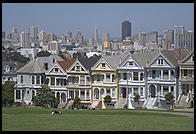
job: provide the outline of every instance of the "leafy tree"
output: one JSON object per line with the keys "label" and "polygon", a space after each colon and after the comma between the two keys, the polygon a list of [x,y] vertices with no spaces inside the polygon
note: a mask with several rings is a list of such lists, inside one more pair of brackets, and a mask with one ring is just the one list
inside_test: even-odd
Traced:
{"label": "leafy tree", "polygon": [[14,100],[14,84],[15,86],[14,82],[10,81],[6,81],[2,86],[2,103],[4,106],[8,106],[13,104]]}
{"label": "leafy tree", "polygon": [[19,52],[11,52],[10,50],[6,50],[6,51],[2,53],[2,60],[5,61],[17,61],[23,63],[27,63],[30,59],[21,55]]}
{"label": "leafy tree", "polygon": [[51,90],[47,85],[43,85],[41,89],[38,91],[37,96],[34,97],[34,103],[36,106],[40,106],[45,108],[50,107],[55,107],[55,96],[53,91],[51,91]]}
{"label": "leafy tree", "polygon": [[135,102],[137,102],[139,106],[139,103],[140,95],[136,94],[134,98],[133,98]]}
{"label": "leafy tree", "polygon": [[74,100],[74,102],[72,106],[73,107],[77,108],[78,109],[79,109],[81,102],[79,101],[81,101],[79,97],[77,95]]}
{"label": "leafy tree", "polygon": [[174,97],[172,93],[170,92],[165,95],[165,99],[167,104],[172,105],[172,110],[173,108],[174,102],[173,98],[174,100]]}
{"label": "leafy tree", "polygon": [[110,97],[112,96],[108,95],[104,97],[104,103],[111,103],[112,98]]}
{"label": "leafy tree", "polygon": [[51,55],[52,54],[47,51],[39,51],[41,52],[37,53],[36,57],[47,57]]}

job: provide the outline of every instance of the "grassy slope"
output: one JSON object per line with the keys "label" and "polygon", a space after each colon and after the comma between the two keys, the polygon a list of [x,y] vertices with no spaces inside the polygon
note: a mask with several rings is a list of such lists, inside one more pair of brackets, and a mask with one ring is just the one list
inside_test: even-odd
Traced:
{"label": "grassy slope", "polygon": [[63,114],[59,116],[57,115],[51,116],[50,114],[52,110],[46,109],[24,108],[26,109],[18,108],[14,108],[4,109],[3,107],[2,129],[5,130],[79,130],[83,131],[88,130],[143,130],[152,130],[150,131],[157,130],[194,130],[194,119],[182,116],[166,114],[154,113],[147,112],[139,110],[101,110],[88,111],[81,110],[83,111],[62,110]]}

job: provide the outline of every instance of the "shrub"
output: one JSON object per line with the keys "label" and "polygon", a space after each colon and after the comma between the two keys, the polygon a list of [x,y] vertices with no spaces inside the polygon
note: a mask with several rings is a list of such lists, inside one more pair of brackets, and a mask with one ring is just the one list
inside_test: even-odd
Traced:
{"label": "shrub", "polygon": [[192,99],[190,103],[190,108],[194,108],[194,101]]}
{"label": "shrub", "polygon": [[24,103],[20,102],[14,102],[12,106],[13,107],[24,107],[26,105]]}
{"label": "shrub", "polygon": [[112,96],[108,95],[104,97],[104,103],[111,103],[112,98],[110,97]]}

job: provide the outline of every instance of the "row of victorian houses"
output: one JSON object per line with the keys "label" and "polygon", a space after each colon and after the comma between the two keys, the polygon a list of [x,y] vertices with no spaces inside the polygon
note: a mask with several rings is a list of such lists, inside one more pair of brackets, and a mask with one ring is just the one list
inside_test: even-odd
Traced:
{"label": "row of victorian houses", "polygon": [[167,106],[165,102],[165,94],[171,92],[174,96],[175,103],[179,106],[186,103],[180,101],[186,101],[188,104],[188,100],[192,99],[194,95],[194,52],[190,52],[185,49],[175,49],[173,50],[165,50],[161,51],[157,50],[144,52],[138,52],[127,54],[107,56],[97,56],[95,55],[89,58],[84,57],[80,58],[73,58],[70,60],[65,61],[56,55],[52,55],[48,57],[39,57],[30,61],[29,63],[17,71],[17,83],[14,92],[14,100],[17,102],[31,103],[33,94],[36,96],[37,91],[41,89],[41,85],[46,84],[55,92],[55,96],[60,96],[60,102],[59,107],[64,108],[71,106],[75,97],[77,96],[81,99],[81,103],[86,106],[91,106],[97,108],[106,108],[103,102],[103,98],[107,95],[110,95],[112,99],[113,108],[122,108],[127,104],[128,108],[134,108],[139,105],[132,100],[136,94],[140,94],[140,106],[151,108],[163,108]]}

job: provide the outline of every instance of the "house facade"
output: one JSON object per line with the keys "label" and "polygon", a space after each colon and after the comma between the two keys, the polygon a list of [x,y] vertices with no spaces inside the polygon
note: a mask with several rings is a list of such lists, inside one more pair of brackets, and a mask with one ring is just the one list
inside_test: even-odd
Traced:
{"label": "house facade", "polygon": [[59,57],[60,56],[54,55],[52,55],[48,57],[39,57],[35,59],[33,59],[27,64],[21,68],[17,71],[17,84],[15,85],[14,94],[14,101],[17,102],[24,102],[27,104],[31,103],[33,95],[34,96],[36,96],[38,90],[42,88],[40,87],[44,84],[47,84],[45,73],[57,60],[64,60]]}
{"label": "house facade", "polygon": [[160,52],[156,51],[153,51],[151,52],[138,52],[133,54],[129,54],[122,62],[118,67],[118,72],[120,76],[119,85],[119,100],[116,105],[116,108],[123,108],[127,103],[128,108],[132,109],[136,107],[137,105],[138,104],[134,102],[134,98],[137,93],[140,97],[140,105],[143,105],[147,98],[147,89],[146,85],[147,77],[147,73],[145,70],[146,64],[154,57]]}

